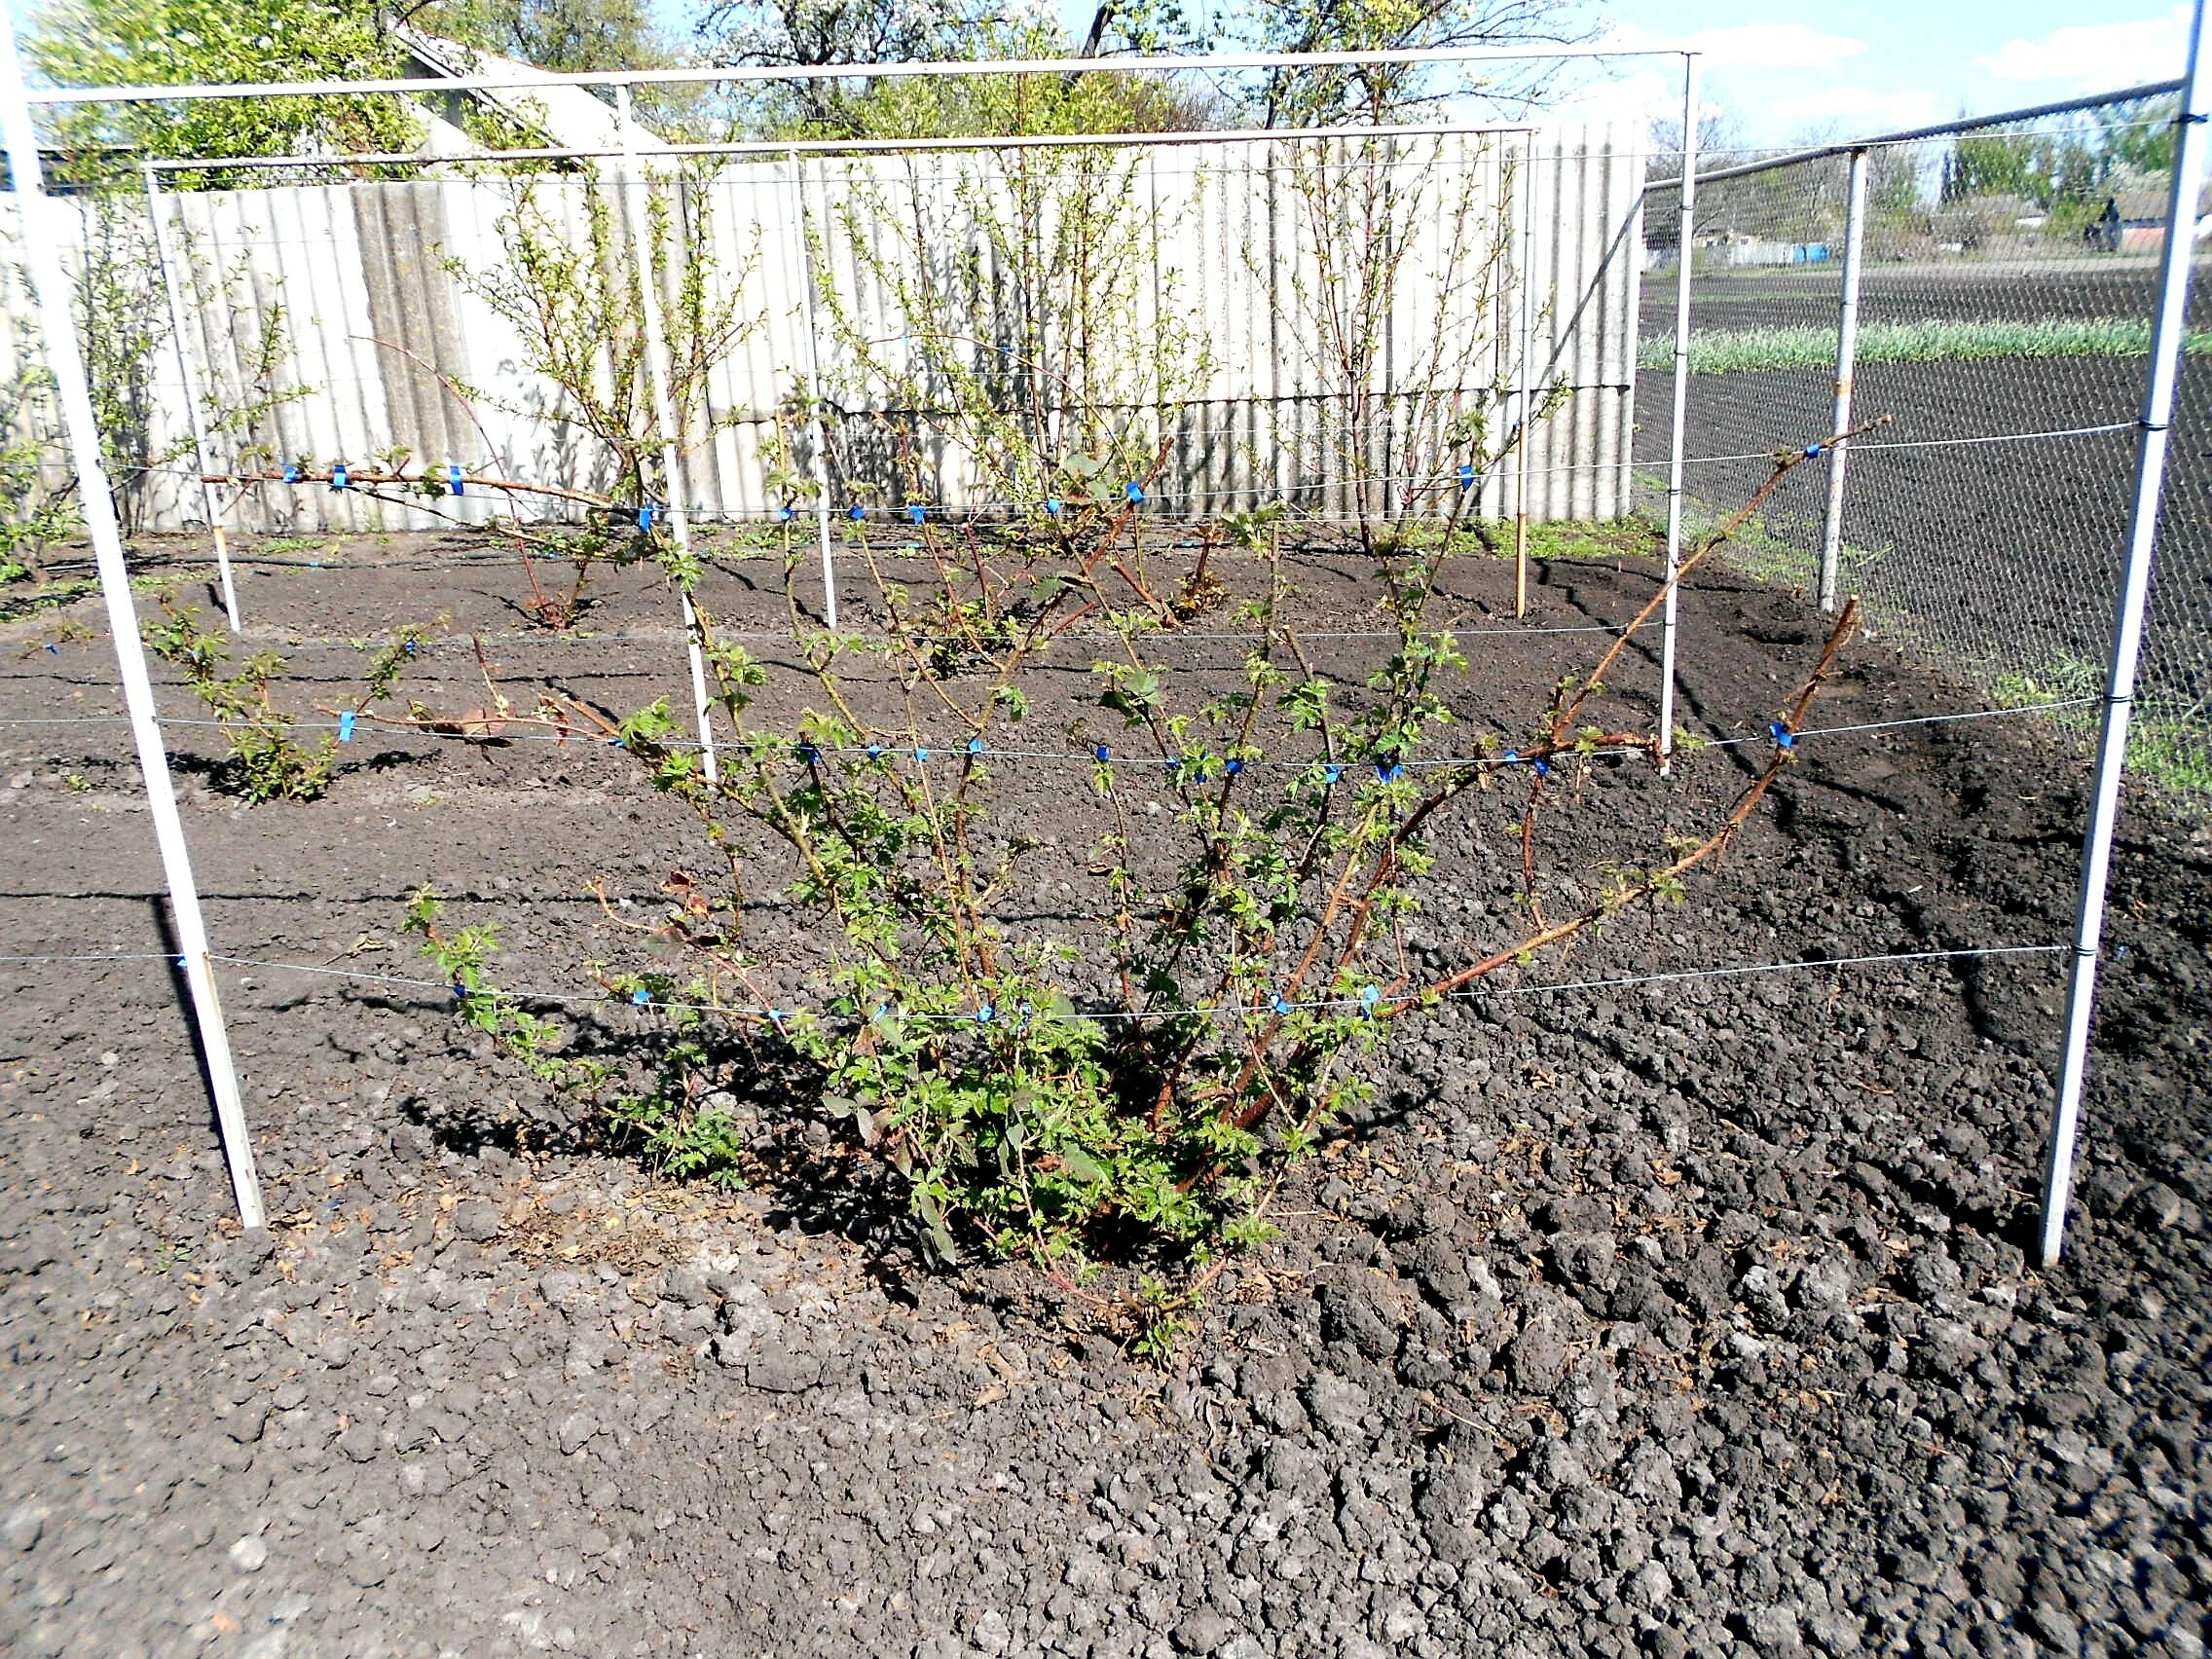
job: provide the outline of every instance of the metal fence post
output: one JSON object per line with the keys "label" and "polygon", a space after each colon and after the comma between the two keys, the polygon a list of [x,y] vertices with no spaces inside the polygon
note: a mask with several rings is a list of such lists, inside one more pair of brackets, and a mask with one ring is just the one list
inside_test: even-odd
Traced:
{"label": "metal fence post", "polygon": [[168,894],[182,969],[189,988],[237,1207],[243,1226],[253,1230],[265,1225],[262,1193],[214,977],[206,934],[157,716],[141,637],[63,266],[61,226],[54,220],[11,20],[0,11],[0,128],[20,216],[22,255],[35,299],[44,346],[77,479],[86,527],[93,554]]}
{"label": "metal fence post", "polygon": [[2080,896],[2056,1100],[2046,1163],[2042,1215],[2041,1259],[2046,1268],[2055,1265],[2062,1248],[2088,1051],[2109,872],[2163,486],[2196,221],[2197,195],[2205,159],[2208,92],[2203,71],[2205,0],[2195,0],[2191,32],[2187,73],[2161,260],[2150,362],[2139,424],[2138,463],[2116,612],[2088,825],[2082,860]]}
{"label": "metal fence post", "polygon": [[[637,153],[631,89],[625,82],[614,86],[617,127],[625,174],[622,189],[640,289],[648,381],[660,445],[671,530],[680,563],[689,565],[690,533],[686,486],[661,305],[657,265],[652,244],[646,200],[651,180],[643,172]],[[679,582],[704,775],[711,783],[718,778],[701,625],[686,584]]]}
{"label": "metal fence post", "polygon": [[[797,151],[791,152],[794,204],[797,210],[806,380],[814,452],[813,478],[816,488],[816,509],[826,627],[834,630],[838,627],[838,605],[830,524],[831,516],[830,486],[826,421],[823,416],[820,361],[815,294],[816,270],[808,228],[806,171]],[[821,186],[819,166],[815,186],[823,198],[822,234],[827,254],[829,230],[826,208],[826,191]]]}
{"label": "metal fence post", "polygon": [[[1861,276],[1868,151],[1863,148],[1851,151],[1848,166],[1847,199],[1833,415],[1829,430],[1837,434],[1850,431],[1858,341]],[[1818,599],[1822,611],[1832,613],[1837,606],[1849,444],[1847,440],[1837,442],[1829,452],[1827,484]]]}
{"label": "metal fence post", "polygon": [[1530,452],[1533,437],[1534,387],[1532,380],[1534,328],[1532,304],[1535,220],[1536,134],[1532,129],[1525,139],[1520,209],[1520,256],[1518,270],[1519,395],[1517,417],[1515,567],[1517,620],[1525,617],[1527,609]]}
{"label": "metal fence post", "polygon": [[204,421],[202,388],[194,366],[176,257],[170,247],[155,169],[151,162],[142,163],[145,195],[157,260],[164,282],[202,488],[203,499],[217,564],[228,624],[234,634],[240,632],[241,625],[217,485],[210,481],[213,470]]}
{"label": "metal fence post", "polygon": [[1687,383],[1690,369],[1690,291],[1694,261],[1693,233],[1697,159],[1697,54],[1684,52],[1682,169],[1678,191],[1678,268],[1666,520],[1665,587],[1662,614],[1661,679],[1657,740],[1662,773],[1670,768],[1675,721],[1677,593],[1676,585],[1681,551]]}

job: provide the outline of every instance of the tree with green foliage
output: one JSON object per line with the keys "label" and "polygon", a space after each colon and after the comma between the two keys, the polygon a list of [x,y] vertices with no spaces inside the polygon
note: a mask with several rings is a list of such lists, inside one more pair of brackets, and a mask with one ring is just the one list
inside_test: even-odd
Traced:
{"label": "tree with green foliage", "polygon": [[[1493,47],[1569,42],[1577,38],[1580,8],[1566,0],[1244,0],[1231,26],[1242,45],[1268,52],[1374,52]],[[1468,84],[1467,77],[1441,78],[1418,65],[1394,65],[1275,72],[1267,76],[1255,95],[1258,115],[1268,127],[1296,127],[1396,118]],[[1492,96],[1530,96],[1545,76],[1539,67],[1486,78],[1481,89]]]}
{"label": "tree with green foliage", "polygon": [[679,52],[647,0],[427,0],[402,14],[403,19],[467,46],[519,60],[554,72],[572,73],[670,66],[678,61]]}
{"label": "tree with green foliage", "polygon": [[[32,24],[26,45],[37,71],[56,84],[93,87],[395,77],[405,70],[405,47],[366,0],[260,0],[248,7],[208,0],[53,0]],[[67,155],[61,173],[83,175],[118,149],[168,157],[208,158],[403,150],[418,142],[422,122],[406,103],[390,96],[228,99],[83,107],[55,117],[53,135]],[[241,180],[219,170],[181,178],[200,188],[232,188]]]}
{"label": "tree with green foliage", "polygon": [[[705,54],[719,62],[798,68],[913,59],[970,59],[992,55],[988,43],[1002,14],[989,0],[709,0],[696,31]],[[870,130],[866,112],[857,107],[869,96],[869,90],[830,80],[806,79],[748,88],[737,120],[748,129],[781,135],[803,134],[857,135]]]}
{"label": "tree with green foliage", "polygon": [[[562,72],[661,66],[677,61],[677,51],[645,0],[426,0],[394,17],[368,0],[261,0],[244,8],[195,0],[52,0],[29,30],[28,47],[39,73],[56,84],[88,86],[400,78],[409,72],[406,23],[460,44]],[[234,156],[326,155],[413,149],[423,136],[423,117],[408,99],[370,95],[92,106],[56,117],[53,137],[65,154],[64,175],[83,186],[121,152],[210,160]],[[217,170],[178,175],[176,188],[234,189],[245,175]],[[491,117],[487,139],[529,140]]]}
{"label": "tree with green foliage", "polygon": [[2094,203],[2113,190],[2170,171],[2174,148],[2173,99],[2105,107],[2081,120],[2054,127],[1998,129],[1960,135],[1942,162],[1939,197],[1947,204],[1981,196],[2013,196],[2049,210]]}

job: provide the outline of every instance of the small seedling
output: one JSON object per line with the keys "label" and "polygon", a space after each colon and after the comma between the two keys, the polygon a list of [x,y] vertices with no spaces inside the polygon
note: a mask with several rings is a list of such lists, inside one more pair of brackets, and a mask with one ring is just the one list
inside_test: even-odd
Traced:
{"label": "small seedling", "polygon": [[[175,668],[222,731],[239,769],[241,791],[251,803],[314,800],[326,793],[338,757],[337,734],[326,733],[311,743],[296,735],[296,719],[276,705],[269,687],[285,673],[286,659],[275,652],[257,652],[234,659],[230,641],[203,626],[198,608],[178,606],[170,595],[161,596],[162,620],[148,619],[143,628],[147,646],[158,658]],[[372,656],[357,709],[365,710],[393,692],[405,665],[434,626],[411,625],[400,629]]]}

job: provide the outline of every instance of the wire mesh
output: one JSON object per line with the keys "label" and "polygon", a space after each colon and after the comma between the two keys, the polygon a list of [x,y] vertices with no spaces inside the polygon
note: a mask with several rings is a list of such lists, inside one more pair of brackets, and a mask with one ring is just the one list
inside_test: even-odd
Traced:
{"label": "wire mesh", "polygon": [[[2038,703],[2101,689],[2128,504],[2171,167],[2171,99],[2118,100],[2057,118],[1868,150],[1853,419],[1889,418],[1851,457],[1841,521],[1841,590],[1861,594],[1870,629],[1998,703]],[[1752,454],[1826,436],[1834,409],[1849,162],[1839,155],[1704,185],[1697,195],[1687,444],[1690,455]],[[2212,478],[2207,377],[2194,361],[2185,366],[2131,761],[2135,775],[2197,809],[2212,809],[2212,546],[2203,508]],[[1826,466],[1800,467],[1726,557],[1751,575],[1815,591],[1827,498]],[[1666,262],[1644,283],[1639,400],[1652,410],[1671,392],[1676,261],[1671,192],[1647,218],[1646,259]],[[1756,460],[1696,468],[1688,482],[1691,523],[1755,488],[1767,466]],[[1667,433],[1646,415],[1637,443],[1641,501],[1657,502]],[[2095,710],[2073,705],[2049,718],[2055,731],[2083,742],[2095,731]],[[2211,269],[2194,276],[2191,314],[2201,318]]]}

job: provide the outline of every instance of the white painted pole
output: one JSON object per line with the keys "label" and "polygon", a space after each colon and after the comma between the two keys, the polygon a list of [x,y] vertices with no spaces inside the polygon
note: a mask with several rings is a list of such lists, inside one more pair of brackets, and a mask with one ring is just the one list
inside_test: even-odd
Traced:
{"label": "white painted pole", "polygon": [[1687,386],[1690,366],[1689,343],[1691,283],[1694,267],[1693,228],[1698,152],[1697,112],[1698,60],[1695,53],[1684,53],[1682,170],[1678,194],[1678,267],[1666,522],[1665,581],[1662,620],[1660,707],[1657,733],[1661,772],[1670,768],[1675,721],[1677,593],[1675,585],[1681,554]]}
{"label": "white painted pole", "polygon": [[[1862,148],[1851,151],[1848,167],[1847,200],[1833,413],[1829,431],[1840,434],[1851,430],[1857,348],[1868,151]],[[1832,614],[1837,607],[1849,442],[1841,439],[1830,449],[1818,598],[1822,611]]]}
{"label": "white painted pole", "polygon": [[241,627],[218,487],[210,481],[213,471],[200,383],[194,364],[176,255],[170,246],[156,173],[150,163],[141,165],[157,260],[164,281],[202,487],[203,505],[216,558],[228,625],[235,635]]}
{"label": "white painted pole", "polygon": [[1519,311],[1518,325],[1519,390],[1517,416],[1515,563],[1516,619],[1525,617],[1527,609],[1530,453],[1533,437],[1534,260],[1536,164],[1536,135],[1531,131],[1525,140],[1523,175],[1520,181],[1520,252],[1517,275]]}
{"label": "white painted pole", "polygon": [[2079,904],[2061,1059],[2044,1192],[2040,1257],[2046,1269],[2055,1265],[2062,1250],[2088,1050],[2109,873],[2156,543],[2183,333],[2199,185],[2205,164],[2208,91],[2204,69],[2205,0],[2197,0],[2194,13],[2154,324],[2151,359],[2140,417],[2137,471],[2113,630],[2104,713],[2098,743],[2089,821],[2083,852]]}
{"label": "white painted pole", "polygon": [[[689,567],[690,537],[686,479],[682,453],[646,197],[652,183],[638,160],[630,87],[626,83],[615,86],[615,99],[625,176],[621,184],[639,283],[648,381],[661,455],[671,529],[680,565]],[[718,776],[707,672],[703,652],[703,632],[686,584],[679,583],[704,776],[712,783]]]}
{"label": "white painted pole", "polygon": [[11,20],[0,8],[0,128],[19,213],[23,258],[35,298],[49,370],[52,374],[75,470],[166,879],[181,960],[193,1004],[240,1219],[248,1230],[265,1225],[262,1196],[209,954],[209,947],[162,737],[75,322],[61,252],[67,234],[44,190],[41,162]]}
{"label": "white painted pole", "polygon": [[[438,92],[511,90],[536,93],[555,87],[612,88],[619,98],[628,87],[793,82],[826,80],[955,79],[981,76],[1068,77],[1069,58],[1045,59],[942,59],[816,64],[731,65],[550,73],[526,65],[439,79]],[[1296,53],[1251,53],[1115,57],[1107,66],[1117,75],[1151,73],[1186,75],[1235,70],[1375,67],[1673,56],[1680,48],[1544,44],[1511,48],[1466,47]],[[391,78],[305,82],[151,84],[38,89],[28,100],[43,106],[387,94],[421,97],[424,86],[419,79]]]}
{"label": "white painted pole", "polygon": [[[831,631],[838,628],[838,604],[830,523],[831,510],[827,430],[823,410],[815,286],[816,269],[809,230],[805,168],[795,149],[790,154],[798,230],[806,380],[814,456],[811,469],[816,489],[816,508],[825,623]],[[818,171],[815,188],[823,208],[818,217],[826,254],[830,233],[826,196]]]}

